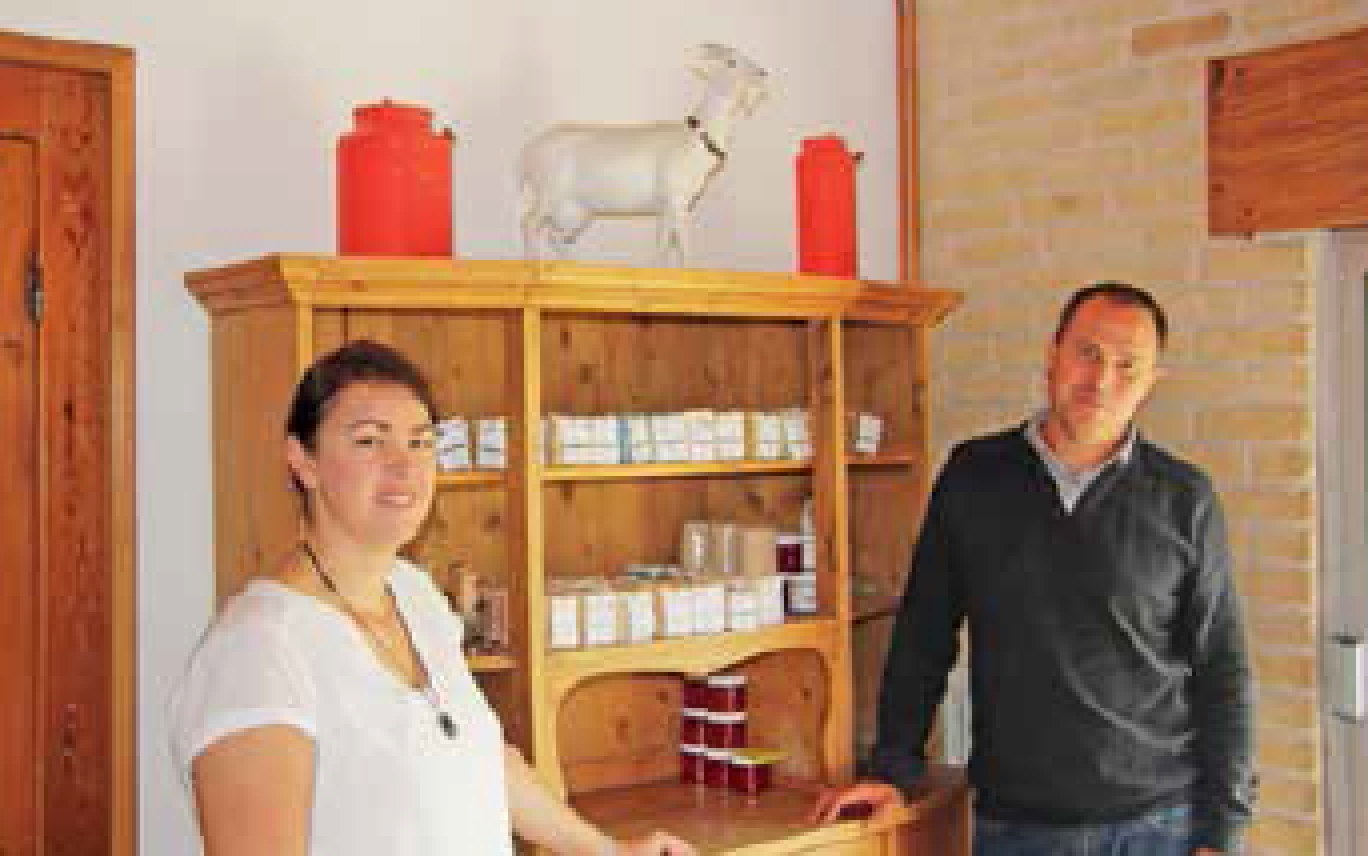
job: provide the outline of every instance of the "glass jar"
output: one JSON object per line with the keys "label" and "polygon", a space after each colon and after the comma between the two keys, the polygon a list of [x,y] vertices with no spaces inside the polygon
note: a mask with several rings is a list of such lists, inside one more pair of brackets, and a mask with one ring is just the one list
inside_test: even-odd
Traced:
{"label": "glass jar", "polygon": [[746,714],[742,712],[710,712],[706,714],[704,729],[705,736],[704,745],[711,749],[735,749],[747,746],[747,733]]}
{"label": "glass jar", "polygon": [[801,536],[793,534],[780,534],[776,540],[776,570],[782,574],[796,574],[802,572],[802,547]]}
{"label": "glass jar", "polygon": [[728,782],[731,790],[753,796],[769,789],[773,783],[773,761],[751,757],[742,752],[732,756],[728,770]]}
{"label": "glass jar", "polygon": [[705,570],[708,562],[709,540],[711,536],[710,524],[705,521],[687,521],[681,526],[679,552],[679,565],[688,573],[700,573]]}
{"label": "glass jar", "polygon": [[742,674],[710,675],[707,680],[707,710],[714,712],[743,712],[746,708],[746,691],[747,677]]}
{"label": "glass jar", "polygon": [[704,748],[702,752],[703,764],[703,782],[706,786],[714,788],[727,788],[729,784],[729,774],[731,754],[728,750]]}
{"label": "glass jar", "polygon": [[679,748],[680,771],[679,778],[680,782],[686,784],[701,784],[704,779],[704,748],[700,745],[681,744]]}
{"label": "glass jar", "polygon": [[817,575],[814,570],[785,576],[785,602],[786,614],[794,616],[812,616],[818,613]]}
{"label": "glass jar", "polygon": [[695,708],[686,708],[681,711],[681,724],[680,735],[681,743],[686,744],[703,745],[705,741],[707,711]]}
{"label": "glass jar", "polygon": [[693,709],[702,710],[708,707],[708,681],[706,676],[687,676],[683,679],[682,704],[683,709]]}

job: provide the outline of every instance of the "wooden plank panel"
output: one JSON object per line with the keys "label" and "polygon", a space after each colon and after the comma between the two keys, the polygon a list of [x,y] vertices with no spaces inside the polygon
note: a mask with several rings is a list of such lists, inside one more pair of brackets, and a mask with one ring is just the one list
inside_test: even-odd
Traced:
{"label": "wooden plank panel", "polygon": [[[570,793],[580,793],[677,777],[681,686],[678,675],[639,673],[598,678],[581,683],[567,695],[557,714],[561,758]],[[811,649],[764,653],[727,670],[748,675],[748,741],[751,746],[779,749],[787,754],[779,772],[794,778],[816,781],[824,775],[823,733],[831,703],[830,672],[821,655]]]}
{"label": "wooden plank panel", "polygon": [[855,624],[852,641],[855,724],[854,733],[856,746],[869,747],[874,739],[877,701],[893,620],[903,589],[924,506],[926,479],[917,468],[893,468],[850,472],[853,612]]}
{"label": "wooden plank panel", "polygon": [[[432,388],[439,418],[451,416],[466,418],[508,417],[511,408],[507,400],[507,330],[511,315],[507,313],[479,312],[431,312],[354,310],[344,314],[344,339],[370,339],[394,346],[422,369]],[[435,499],[435,513],[429,516],[416,542],[405,551],[431,570],[439,584],[446,585],[453,564],[462,565],[483,576],[508,581],[507,493],[503,491],[474,486],[442,490]]]}
{"label": "wooden plank panel", "polygon": [[929,483],[925,470],[928,440],[928,380],[924,330],[908,326],[848,323],[845,348],[848,409],[872,412],[885,422],[880,452],[905,458],[907,463],[874,468],[854,467],[849,471],[850,527],[853,614],[856,622],[852,637],[854,740],[857,747],[866,748],[874,741],[877,701],[892,622],[891,617],[903,589]]}
{"label": "wooden plank panel", "polygon": [[824,780],[847,781],[853,774],[852,728],[849,576],[850,572],[849,531],[850,512],[844,452],[846,400],[844,362],[843,326],[838,317],[809,323],[807,361],[812,398],[811,439],[814,455],[814,520],[817,537],[818,608],[823,615],[834,617],[843,629],[829,655],[825,680],[828,693],[824,706],[820,770]]}
{"label": "wooden plank panel", "polygon": [[72,71],[45,71],[40,91],[43,117],[41,169],[41,256],[48,293],[40,332],[44,483],[43,516],[42,634],[45,712],[40,737],[44,754],[43,813],[50,834],[46,846],[74,852],[108,851],[112,843],[111,804],[113,717],[113,546],[109,505],[102,500],[112,494],[109,439],[112,431],[110,337],[111,263],[110,93],[108,77]]}
{"label": "wooden plank panel", "polygon": [[511,316],[505,312],[451,312],[373,311],[357,310],[346,313],[346,339],[369,338],[392,345],[424,369],[432,388],[440,416],[476,417],[508,416],[510,404],[506,401],[507,375],[506,329]]}
{"label": "wooden plank panel", "polygon": [[416,540],[402,551],[428,570],[440,587],[447,591],[454,591],[454,573],[459,570],[472,572],[483,578],[506,585],[510,577],[507,526],[507,493],[503,489],[478,486],[439,490],[435,495],[433,512],[424,523]]}
{"label": "wooden plank panel", "polygon": [[759,656],[731,670],[748,675],[749,739],[751,746],[780,749],[787,755],[779,767],[780,774],[794,779],[814,781],[839,778],[849,763],[848,732],[843,730],[838,734],[843,746],[834,751],[830,745],[831,719],[844,720],[841,707],[848,704],[848,696],[843,696],[840,677],[841,661],[829,659],[832,654],[838,655],[842,644],[835,639],[826,658],[812,650],[780,651]]}
{"label": "wooden plank panel", "polygon": [[904,0],[895,0],[895,53],[898,143],[899,277],[903,282],[920,280],[920,215],[917,74],[917,30],[915,13]]}
{"label": "wooden plank panel", "polygon": [[848,322],[844,346],[846,410],[870,412],[884,420],[880,452],[887,455],[921,455],[925,439],[926,411],[929,385],[925,360],[921,359],[925,335],[920,328],[901,325]]}
{"label": "wooden plank panel", "polygon": [[[309,360],[340,347],[347,339],[347,311],[333,308],[314,308],[310,315],[311,342],[308,342]],[[306,364],[301,360],[301,365]]]}
{"label": "wooden plank panel", "polygon": [[41,132],[39,97],[41,88],[42,71],[38,67],[0,62],[0,133],[37,140]]}
{"label": "wooden plank panel", "polygon": [[[19,856],[37,852],[39,833],[37,806],[39,657],[39,575],[40,513],[38,353],[36,332],[22,299],[37,243],[37,147],[21,140],[0,140],[0,214],[6,221],[0,232],[0,327],[0,447],[0,481],[10,492],[0,524],[0,554],[5,560],[0,575],[0,696],[6,700],[0,708],[0,782],[5,782],[5,799],[0,800],[0,852]],[[0,68],[0,106],[6,102],[5,69]]]}
{"label": "wooden plank panel", "polygon": [[506,336],[510,367],[506,382],[506,396],[514,421],[520,423],[510,436],[510,574],[509,578],[510,626],[513,648],[523,667],[514,672],[510,682],[517,701],[512,736],[558,791],[564,791],[552,727],[546,715],[545,646],[546,629],[544,551],[545,534],[540,432],[532,427],[539,423],[543,383],[542,362],[543,320],[540,311],[523,307],[511,317]]}
{"label": "wooden plank panel", "polygon": [[870,613],[885,610],[903,589],[925,502],[925,478],[913,468],[893,467],[886,469],[854,470],[849,478],[852,510],[852,569],[858,581],[864,581],[864,589],[856,593],[856,617],[867,617]]}
{"label": "wooden plank panel", "polygon": [[300,311],[288,305],[218,316],[211,332],[213,396],[216,595],[220,601],[236,592],[247,577],[272,573],[285,553],[292,549],[298,536],[299,500],[290,483],[285,457],[285,428],[289,402],[301,371],[297,343]]}
{"label": "wooden plank panel", "polygon": [[117,856],[133,856],[137,847],[137,765],[137,638],[136,479],[135,244],[135,107],[134,52],[128,48],[100,45],[96,50],[84,49],[80,67],[108,77],[110,91],[110,127],[109,170],[110,244],[108,249],[110,304],[109,340],[103,344],[109,357],[110,394],[109,449],[110,493],[102,499],[110,508],[112,648],[113,661],[111,791],[112,839],[109,851]]}
{"label": "wooden plank panel", "polygon": [[728,521],[796,531],[802,502],[812,489],[807,474],[708,479],[697,478],[635,482],[562,482],[546,486],[546,523],[545,564],[548,575],[617,575],[629,563],[676,564],[680,529],[684,522],[693,520]]}
{"label": "wooden plank panel", "polygon": [[586,681],[571,691],[555,714],[560,759],[568,792],[575,794],[676,777],[678,773],[679,717],[682,696],[680,679],[674,675],[636,674],[628,676],[610,676]]}
{"label": "wooden plank panel", "polygon": [[584,415],[623,412],[652,412],[694,409],[772,409],[801,406],[807,401],[804,349],[800,325],[790,322],[753,322],[642,316],[593,317],[557,315],[547,317],[543,344],[545,380],[543,402],[546,412]]}
{"label": "wooden plank panel", "polygon": [[1215,235],[1355,226],[1368,222],[1368,74],[1368,32],[1366,28],[1335,37],[1211,61],[1208,66],[1209,225]]}

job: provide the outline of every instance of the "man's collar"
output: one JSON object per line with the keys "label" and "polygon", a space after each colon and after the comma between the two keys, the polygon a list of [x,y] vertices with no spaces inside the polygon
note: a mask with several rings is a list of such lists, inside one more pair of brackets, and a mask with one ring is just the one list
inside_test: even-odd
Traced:
{"label": "man's collar", "polygon": [[[1063,463],[1045,439],[1044,425],[1049,409],[1041,408],[1027,420],[1026,435],[1032,446],[1043,455],[1049,455],[1048,460],[1067,470]],[[1138,436],[1138,432],[1133,421],[1128,423],[1122,440],[1115,452],[1097,466],[1095,470],[1100,470],[1114,461],[1125,464],[1130,462]]]}

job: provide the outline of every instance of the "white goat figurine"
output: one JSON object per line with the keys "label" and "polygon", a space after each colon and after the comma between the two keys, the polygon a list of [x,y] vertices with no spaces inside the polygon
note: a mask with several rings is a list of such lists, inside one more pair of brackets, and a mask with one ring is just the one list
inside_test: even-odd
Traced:
{"label": "white goat figurine", "polygon": [[657,216],[657,247],[658,263],[666,263],[672,250],[682,267],[686,253],[685,225],[690,212],[709,180],[725,163],[735,120],[749,115],[765,93],[766,72],[731,47],[710,43],[700,46],[695,70],[705,82],[705,94],[696,109],[683,120],[626,124],[572,123],[554,125],[531,140],[523,150],[520,171],[523,209],[521,223],[526,254],[531,259],[540,258],[543,241],[559,257],[566,258],[569,246],[597,216]]}

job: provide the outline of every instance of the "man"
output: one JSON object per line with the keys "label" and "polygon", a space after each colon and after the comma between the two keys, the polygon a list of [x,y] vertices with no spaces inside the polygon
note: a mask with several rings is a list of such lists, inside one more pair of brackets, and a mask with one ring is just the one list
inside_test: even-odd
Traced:
{"label": "man", "polygon": [[1253,803],[1251,675],[1219,501],[1204,473],[1137,436],[1131,420],[1161,374],[1158,362],[1168,332],[1164,311],[1146,291],[1120,283],[1101,283],[1078,291],[1065,306],[1047,353],[1047,409],[1018,428],[964,442],[954,450],[933,490],[886,664],[870,779],[821,797],[813,815],[828,822],[854,803],[872,804],[876,810],[898,803],[925,771],[924,744],[957,651],[960,623],[968,620],[973,711],[973,749],[968,772],[976,791],[975,856],[1170,856],[1235,852]]}

